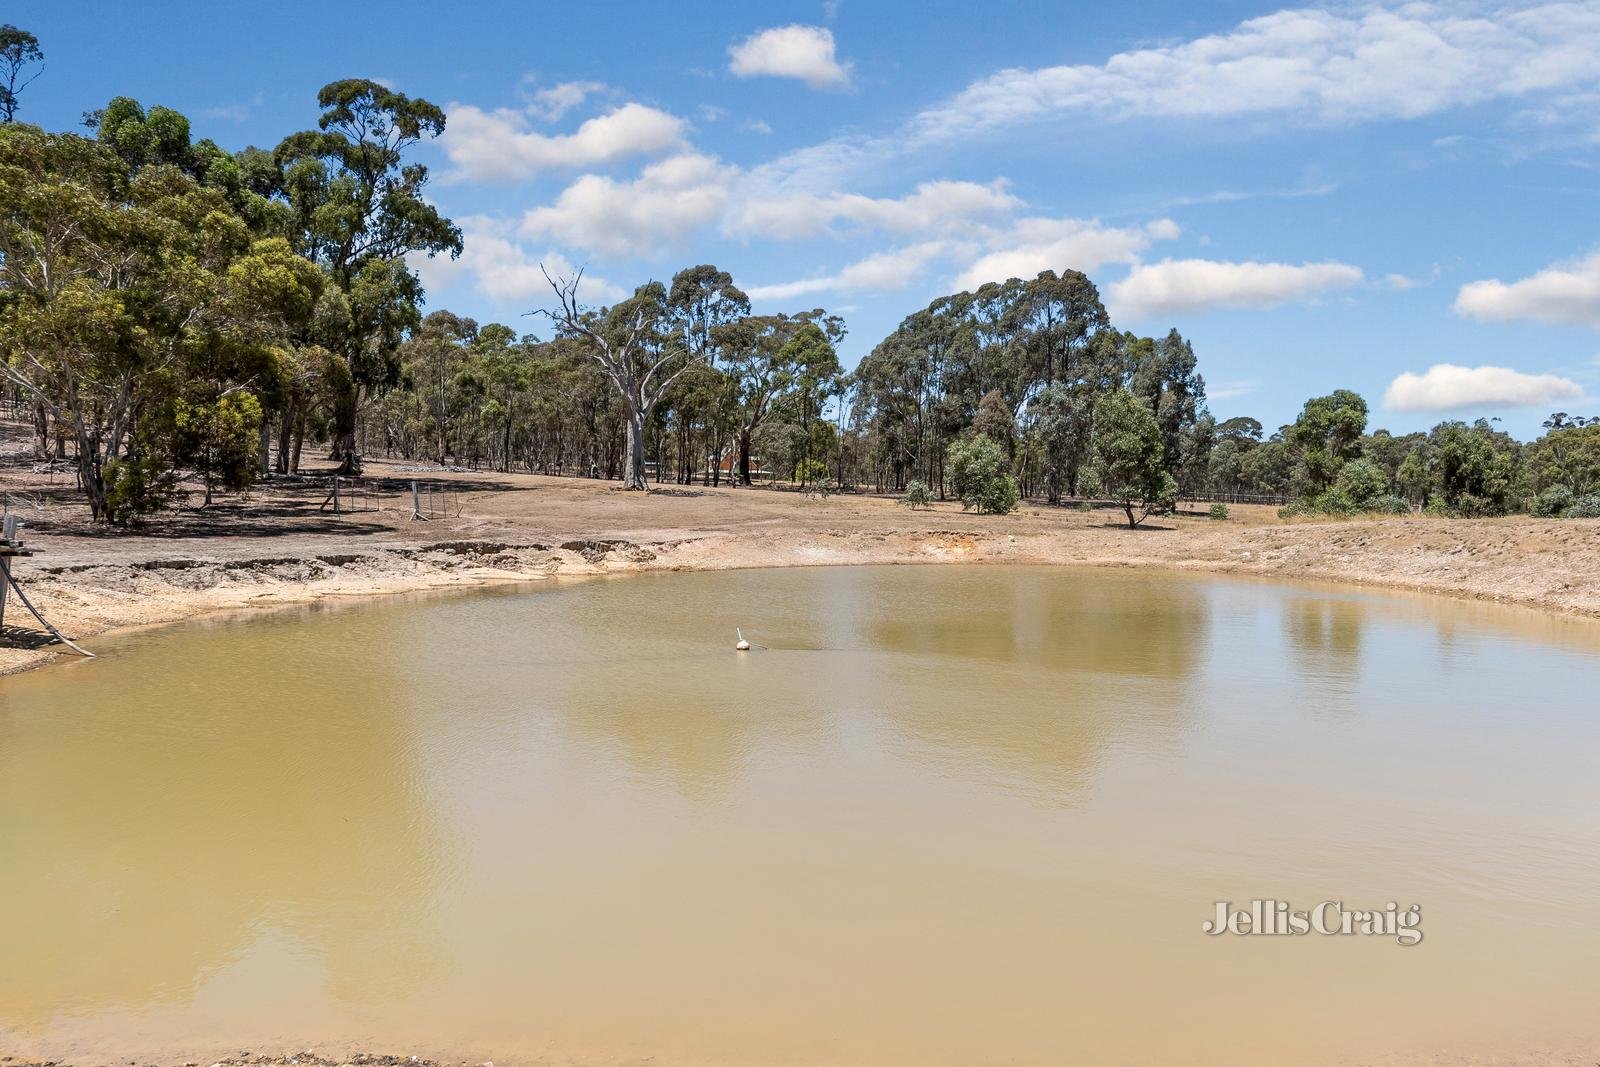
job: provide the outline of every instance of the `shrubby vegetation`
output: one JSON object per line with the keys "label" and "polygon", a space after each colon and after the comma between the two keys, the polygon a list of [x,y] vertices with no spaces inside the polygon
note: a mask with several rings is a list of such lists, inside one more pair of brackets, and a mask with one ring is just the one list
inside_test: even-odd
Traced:
{"label": "shrubby vegetation", "polygon": [[1006,514],[1015,509],[1019,499],[1018,487],[1001,448],[985,434],[975,433],[955,443],[949,451],[947,464],[953,490],[965,510],[971,508],[982,514]]}
{"label": "shrubby vegetation", "polygon": [[459,254],[461,231],[425,198],[428,173],[411,151],[446,128],[442,109],[360,78],[330,83],[318,93],[316,123],[271,147],[232,151],[193,137],[183,114],[120,96],[86,116],[86,132],[52,133],[14,120],[43,52],[31,34],[6,25],[0,32],[0,335],[5,397],[31,411],[37,456],[72,463],[95,520],[125,524],[171,503],[182,475],[212,495],[299,470],[308,447],[350,474],[371,454],[464,466],[619,479],[630,489],[661,482],[790,482],[827,491],[864,487],[901,494],[914,506],[952,497],[983,513],[1008,513],[1021,498],[1114,502],[1134,526],[1188,498],[1288,502],[1288,513],[1423,512],[1489,516],[1528,508],[1538,515],[1577,517],[1600,512],[1600,422],[1557,413],[1540,439],[1524,446],[1488,422],[1443,422],[1426,433],[1371,431],[1366,400],[1348,389],[1309,399],[1294,422],[1270,433],[1253,417],[1213,418],[1193,346],[1175,330],[1154,339],[1115,329],[1090,278],[1069,268],[943,296],[909,315],[847,374],[836,353],[846,325],[820,308],[757,316],[727,271],[693,265],[606,308],[581,305],[577,278],[554,278],[543,336],[424,307],[424,292],[406,257]]}

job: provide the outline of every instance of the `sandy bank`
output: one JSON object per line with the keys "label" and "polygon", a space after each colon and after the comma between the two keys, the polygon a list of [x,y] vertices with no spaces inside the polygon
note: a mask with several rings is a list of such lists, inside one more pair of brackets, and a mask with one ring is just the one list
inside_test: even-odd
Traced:
{"label": "sandy bank", "polygon": [[[1109,513],[1032,506],[1006,517],[971,515],[950,503],[915,512],[880,497],[840,496],[823,499],[773,490],[671,487],[646,495],[621,493],[606,483],[519,475],[437,475],[458,490],[448,512],[417,524],[380,495],[366,510],[335,517],[317,510],[320,490],[279,486],[228,507],[181,515],[134,535],[106,535],[77,520],[72,500],[42,501],[26,519],[39,556],[20,562],[18,572],[37,605],[71,637],[90,637],[114,628],[168,622],[210,613],[325,599],[623,571],[857,564],[992,563],[1157,567],[1352,583],[1522,604],[1559,612],[1600,616],[1600,521],[1398,518],[1330,523],[1283,523],[1270,508],[1236,508],[1227,522],[1181,514],[1130,532]],[[50,661],[57,652],[22,627],[33,622],[13,601],[9,608],[0,672],[15,672]]]}

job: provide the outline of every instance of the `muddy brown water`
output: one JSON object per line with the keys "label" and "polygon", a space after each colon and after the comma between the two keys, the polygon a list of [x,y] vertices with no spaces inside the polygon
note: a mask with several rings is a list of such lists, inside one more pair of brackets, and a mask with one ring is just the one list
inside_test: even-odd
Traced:
{"label": "muddy brown water", "polygon": [[[1419,597],[1152,573],[951,566],[664,574],[203,622],[100,640],[101,658],[0,681],[0,1051],[83,1062],[170,1061],[248,1050],[385,1050],[530,1063],[913,1064],[1488,1062],[1499,1056],[1600,1048],[1600,626],[1507,609]],[[1206,936],[1216,901],[1421,907],[1419,945],[1382,935]],[[766,649],[734,653],[734,626]]]}

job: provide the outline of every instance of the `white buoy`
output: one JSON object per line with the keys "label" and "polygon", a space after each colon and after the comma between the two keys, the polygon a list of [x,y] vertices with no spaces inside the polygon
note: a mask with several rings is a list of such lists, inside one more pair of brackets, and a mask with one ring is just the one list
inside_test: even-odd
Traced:
{"label": "white buoy", "polygon": [[742,637],[742,630],[736,628],[736,632],[738,639],[735,647],[737,651],[748,651],[751,647],[749,642]]}

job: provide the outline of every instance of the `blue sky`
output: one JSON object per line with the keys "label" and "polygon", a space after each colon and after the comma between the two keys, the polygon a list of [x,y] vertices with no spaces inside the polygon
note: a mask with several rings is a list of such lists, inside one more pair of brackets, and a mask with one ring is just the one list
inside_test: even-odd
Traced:
{"label": "blue sky", "polygon": [[538,267],[585,268],[597,303],[694,262],[716,262],[767,311],[828,307],[848,320],[847,365],[930,299],[990,279],[1077,267],[1096,280],[1118,326],[1149,334],[1176,327],[1194,342],[1218,417],[1250,413],[1272,428],[1291,419],[1306,396],[1348,386],[1369,398],[1375,425],[1410,431],[1449,417],[1499,416],[1518,436],[1533,436],[1549,411],[1600,412],[1600,3],[1281,6],[1269,4],[777,3],[623,4],[100,4],[12,1],[3,16],[39,35],[46,71],[23,95],[22,119],[61,129],[117,93],[184,110],[197,132],[226,146],[267,145],[316,120],[315,90],[336,77],[369,76],[447,107],[447,134],[418,152],[434,171],[433,197],[467,232],[462,260],[419,264],[432,306],[536,330],[521,314],[546,299]]}

